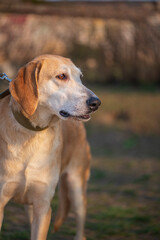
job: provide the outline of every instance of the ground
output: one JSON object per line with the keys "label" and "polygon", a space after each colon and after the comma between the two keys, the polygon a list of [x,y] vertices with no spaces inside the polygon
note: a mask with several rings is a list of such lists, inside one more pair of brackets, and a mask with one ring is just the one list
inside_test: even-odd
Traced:
{"label": "ground", "polygon": [[[91,175],[88,186],[88,206],[86,226],[86,235],[88,240],[150,240],[156,240],[160,239],[160,173],[160,109],[159,105],[160,99],[160,92],[153,89],[152,91],[144,90],[136,90],[132,88],[122,89],[111,88],[107,89],[104,87],[91,87],[102,100],[102,106],[93,116],[91,121],[86,124],[87,133],[92,151]],[[0,240],[18,240],[29,239],[29,228],[23,206],[11,203],[5,208],[5,218],[0,237]],[[75,222],[72,212],[58,233],[53,233],[53,222],[58,203],[57,196],[53,199],[52,206],[53,210],[52,221],[47,239],[68,240],[73,239],[75,231]]]}

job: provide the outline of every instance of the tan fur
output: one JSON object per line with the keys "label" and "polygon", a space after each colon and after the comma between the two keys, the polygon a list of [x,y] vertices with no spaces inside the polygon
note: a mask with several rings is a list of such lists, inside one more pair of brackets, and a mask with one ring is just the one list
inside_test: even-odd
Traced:
{"label": "tan fur", "polygon": [[[81,83],[80,76],[80,70],[68,59],[62,57],[49,55],[45,55],[34,59],[19,71],[17,77],[11,82],[10,87],[11,95],[0,100],[0,197],[0,228],[3,220],[3,211],[5,206],[10,199],[14,199],[16,202],[25,204],[31,206],[32,210],[31,225],[31,240],[44,240],[46,239],[51,216],[51,212],[50,203],[55,191],[56,186],[61,173],[63,181],[63,176],[67,176],[67,185],[70,192],[69,200],[77,212],[77,205],[85,204],[85,193],[86,183],[89,173],[89,162],[85,161],[87,149],[87,144],[83,127],[79,122],[72,122],[72,119],[78,119],[83,115],[88,114],[88,109],[85,101],[90,97],[95,95]],[[47,127],[49,128],[39,132],[32,131],[21,126],[13,116],[12,110],[21,112],[28,118],[32,126]],[[83,239],[83,221],[79,220],[81,218],[85,219],[85,213],[83,209],[79,209],[77,213],[78,217],[78,231],[77,240]],[[64,118],[60,113],[61,109],[72,113],[66,122],[62,121]],[[57,74],[67,73],[67,81],[62,81],[57,78]],[[83,158],[83,163],[79,160]]]}
{"label": "tan fur", "polygon": [[84,227],[86,211],[86,192],[87,182],[89,178],[90,172],[90,157],[91,159],[90,151],[88,143],[86,139],[86,135],[84,127],[82,123],[71,121],[65,121],[62,126],[63,134],[63,141],[62,162],[61,171],[62,173],[59,184],[59,206],[54,225],[54,230],[57,231],[65,219],[69,211],[70,207],[72,208],[76,218],[76,223],[77,227],[75,239],[84,239]]}
{"label": "tan fur", "polygon": [[30,63],[24,67],[22,67],[19,71],[17,78],[12,81],[10,85],[10,90],[13,97],[19,104],[20,102],[23,111],[22,111],[25,115],[30,116],[34,113],[37,107],[38,101],[38,76],[40,71],[41,63],[37,64],[30,62],[32,63]]}

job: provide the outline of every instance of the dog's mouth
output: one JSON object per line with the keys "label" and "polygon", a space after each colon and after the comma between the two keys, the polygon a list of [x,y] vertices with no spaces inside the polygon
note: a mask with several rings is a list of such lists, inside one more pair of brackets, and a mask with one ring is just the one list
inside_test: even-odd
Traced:
{"label": "dog's mouth", "polygon": [[67,118],[72,118],[76,120],[89,120],[90,118],[90,113],[89,113],[82,115],[77,116],[69,114],[68,112],[62,110],[59,112],[62,117]]}

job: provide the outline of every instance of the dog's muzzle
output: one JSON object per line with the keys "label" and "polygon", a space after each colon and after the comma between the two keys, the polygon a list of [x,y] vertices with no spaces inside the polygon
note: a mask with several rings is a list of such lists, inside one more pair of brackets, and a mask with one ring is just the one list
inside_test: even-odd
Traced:
{"label": "dog's muzzle", "polygon": [[90,114],[93,112],[97,110],[101,103],[102,102],[98,99],[100,98],[94,97],[90,97],[86,102],[88,108],[88,112],[87,110],[86,114],[82,115],[72,115],[69,113],[63,110],[62,110],[58,113],[64,118],[73,117],[71,118],[77,119],[86,120],[90,119]]}

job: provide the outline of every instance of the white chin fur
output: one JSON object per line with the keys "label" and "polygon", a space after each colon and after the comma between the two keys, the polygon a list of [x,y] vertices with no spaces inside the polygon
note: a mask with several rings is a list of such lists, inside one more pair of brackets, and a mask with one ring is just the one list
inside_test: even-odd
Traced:
{"label": "white chin fur", "polygon": [[71,119],[77,121],[81,121],[86,122],[90,120],[91,118],[91,116],[89,114],[86,114],[87,116],[88,115],[88,118],[86,117],[87,118],[83,117],[84,116],[86,115],[85,114],[83,115],[81,116],[73,116],[71,115],[67,117],[64,117],[59,114],[58,113],[58,117],[63,120],[67,120]]}

